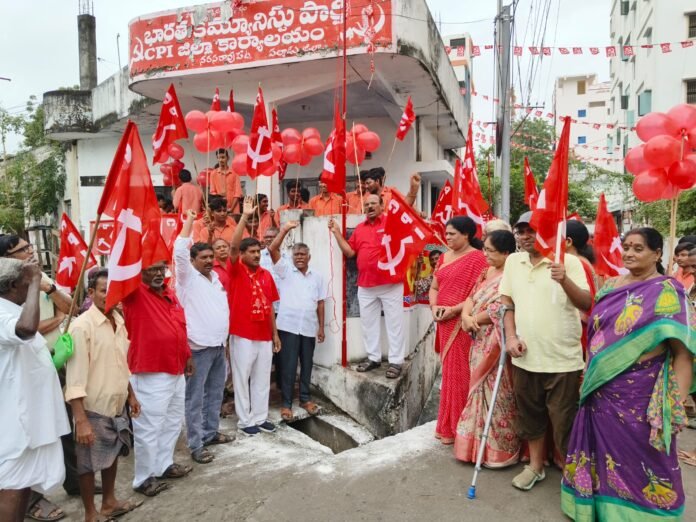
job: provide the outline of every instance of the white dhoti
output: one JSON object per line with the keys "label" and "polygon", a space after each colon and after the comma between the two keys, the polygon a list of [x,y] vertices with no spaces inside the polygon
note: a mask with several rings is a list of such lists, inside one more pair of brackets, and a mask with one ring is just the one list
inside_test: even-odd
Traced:
{"label": "white dhoti", "polygon": [[141,413],[137,418],[133,418],[134,450],[135,463],[133,487],[137,487],[150,477],[161,476],[173,462],[175,446],[183,426],[185,411],[185,377],[181,375],[173,375],[165,373],[141,373],[132,375],[130,380],[134,392],[141,406]]}
{"label": "white dhoti", "polygon": [[369,359],[375,362],[381,362],[382,356],[380,344],[381,316],[380,312],[384,312],[389,347],[388,356],[389,363],[399,365],[403,364],[405,356],[403,296],[403,283],[370,287],[358,287],[357,293],[360,311],[360,322],[362,331],[363,343]]}
{"label": "white dhoti", "polygon": [[235,406],[235,410],[239,420],[238,427],[243,428],[260,425],[267,420],[269,403],[270,381],[273,354],[271,341],[255,341],[236,336],[230,336],[230,352],[232,364]]}
{"label": "white dhoti", "polygon": [[28,448],[23,451],[20,456],[0,462],[0,490],[16,490],[29,488],[44,494],[62,484],[65,478],[65,471],[62,444],[60,438],[55,442],[32,449]]}

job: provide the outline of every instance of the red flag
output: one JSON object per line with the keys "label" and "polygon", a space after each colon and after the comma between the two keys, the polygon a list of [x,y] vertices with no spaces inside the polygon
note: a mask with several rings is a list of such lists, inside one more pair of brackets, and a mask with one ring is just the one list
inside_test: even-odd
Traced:
{"label": "red flag", "polygon": [[[65,288],[72,289],[77,286],[81,268],[87,253],[88,246],[73,223],[64,212],[61,218],[60,229],[61,233],[60,240],[60,248],[55,281],[57,285]],[[97,261],[90,253],[87,269],[97,265]]]}
{"label": "red flag", "polygon": [[406,276],[408,270],[425,245],[433,241],[434,235],[430,227],[403,198],[398,191],[392,189],[392,198],[386,208],[386,217],[384,225],[384,233],[381,241],[383,248],[381,259],[377,262],[378,269],[388,272],[395,282],[402,281]]}
{"label": "red flag", "polygon": [[263,95],[261,87],[259,87],[250,130],[247,152],[247,173],[252,179],[261,174],[268,175],[272,175],[274,171],[273,164],[274,165],[271,142],[272,138],[268,123]]}
{"label": "red flag", "polygon": [[431,225],[435,231],[440,232],[442,237],[444,237],[445,226],[453,214],[452,206],[453,188],[449,180],[448,179],[439,194],[430,219]]}
{"label": "red flag", "polygon": [[329,192],[339,193],[344,193],[346,189],[346,151],[345,147],[346,139],[345,121],[339,111],[338,102],[336,99],[335,103],[334,120],[334,129],[327,140],[324,153],[324,165],[320,180],[326,184]]}
{"label": "red flag", "polygon": [[90,222],[91,228],[91,234],[97,234],[93,243],[92,255],[109,255],[111,251],[111,239],[113,235],[113,221],[101,221],[98,228],[94,229],[95,221]]}
{"label": "red flag", "polygon": [[210,110],[213,111],[220,111],[221,109],[221,104],[220,99],[219,88],[216,88],[215,91],[214,97],[213,97]]}
{"label": "red flag", "polygon": [[536,232],[536,249],[547,257],[555,254],[555,262],[563,262],[565,250],[565,225],[567,217],[569,140],[571,119],[566,116],[560,139],[549,172],[537,201],[537,205],[530,220],[530,225]]}
{"label": "red flag", "polygon": [[466,215],[476,222],[478,231],[477,234],[479,238],[482,233],[484,224],[483,214],[488,210],[489,206],[482,194],[477,175],[473,144],[473,136],[471,122],[469,123],[468,136],[465,152],[464,164],[457,160],[455,166],[454,180],[452,202],[453,200],[453,215]]}
{"label": "red flag", "polygon": [[524,160],[524,179],[525,189],[524,202],[529,206],[530,210],[534,210],[538,199],[539,193],[535,178],[529,164],[528,158],[525,155]]}
{"label": "red flag", "polygon": [[397,130],[396,137],[398,140],[403,141],[403,140],[410,129],[416,118],[411,97],[409,96],[406,104]]}
{"label": "red flag", "polygon": [[231,88],[229,95],[229,99],[228,103],[227,112],[235,112],[234,97],[233,91]]}
{"label": "red flag", "polygon": [[[284,146],[283,144],[281,132],[279,127],[279,123],[277,111],[275,107],[272,108],[272,131],[271,136],[272,148],[274,144],[282,150]],[[277,163],[277,167],[275,173],[279,175],[279,180],[283,181],[288,163],[281,157]]]}
{"label": "red flag", "polygon": [[111,241],[112,247],[109,263],[109,285],[107,293],[106,305],[107,311],[121,301],[137,288],[141,280],[141,270],[159,261],[169,260],[169,253],[162,240],[160,229],[160,212],[149,172],[145,155],[136,125],[129,120],[111,166],[99,206],[99,211],[114,219],[114,226]]}
{"label": "red flag", "polygon": [[159,163],[164,163],[168,158],[168,147],[178,139],[184,138],[188,138],[188,133],[185,126],[184,117],[179,104],[175,89],[173,84],[171,84],[165,95],[162,105],[160,116],[157,128],[153,136],[152,142],[153,146],[153,165]]}
{"label": "red flag", "polygon": [[596,217],[593,243],[596,259],[594,266],[598,275],[606,277],[613,277],[624,274],[628,271],[623,267],[622,254],[622,245],[615,221],[611,213],[608,211],[604,194],[601,193]]}

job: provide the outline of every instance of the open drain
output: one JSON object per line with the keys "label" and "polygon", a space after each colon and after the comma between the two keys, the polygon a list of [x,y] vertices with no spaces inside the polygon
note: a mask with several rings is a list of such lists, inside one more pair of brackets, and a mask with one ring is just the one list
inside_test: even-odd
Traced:
{"label": "open drain", "polygon": [[303,419],[288,423],[288,426],[301,432],[314,440],[327,447],[335,454],[358,447],[358,442],[342,430],[318,417],[310,417]]}

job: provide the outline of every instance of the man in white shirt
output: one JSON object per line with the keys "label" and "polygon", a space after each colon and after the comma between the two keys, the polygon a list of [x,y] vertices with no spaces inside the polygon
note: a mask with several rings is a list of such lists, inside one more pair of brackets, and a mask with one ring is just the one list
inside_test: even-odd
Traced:
{"label": "man in white shirt", "polygon": [[35,259],[22,261],[2,257],[0,261],[0,376],[0,417],[3,423],[3,434],[0,438],[0,520],[23,520],[29,500],[30,487],[44,494],[63,482],[65,474],[60,436],[70,432],[59,383],[45,340],[38,332],[41,271]]}
{"label": "man in white shirt", "polygon": [[327,288],[320,274],[310,269],[308,265],[311,258],[308,246],[303,243],[296,243],[292,249],[292,263],[285,257],[280,255],[280,246],[288,232],[298,226],[298,222],[288,222],[282,227],[280,232],[270,245],[269,251],[274,263],[273,270],[275,274],[280,297],[279,310],[276,323],[283,348],[278,355],[280,366],[280,385],[282,398],[281,417],[286,421],[293,420],[292,401],[297,369],[298,357],[300,362],[300,406],[312,415],[318,414],[318,406],[310,400],[310,384],[314,350],[316,341],[323,342],[325,337],[324,328],[324,301],[327,296]]}
{"label": "man in white shirt", "polygon": [[225,358],[226,342],[229,329],[229,308],[227,294],[213,268],[214,256],[212,246],[206,243],[193,243],[191,232],[196,213],[190,209],[181,232],[174,245],[176,293],[185,311],[188,338],[196,371],[186,379],[185,412],[188,445],[193,460],[202,464],[211,462],[215,456],[204,446],[232,442],[232,438],[219,432],[219,414],[223,398],[226,375],[226,362]]}

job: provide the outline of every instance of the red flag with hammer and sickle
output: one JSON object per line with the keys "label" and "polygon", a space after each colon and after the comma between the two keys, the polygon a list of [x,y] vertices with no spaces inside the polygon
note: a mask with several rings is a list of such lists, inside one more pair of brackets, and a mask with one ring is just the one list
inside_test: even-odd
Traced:
{"label": "red flag with hammer and sickle", "polygon": [[410,129],[416,118],[416,115],[413,107],[413,103],[411,97],[409,96],[402,115],[396,135],[396,139],[403,141],[403,140]]}
{"label": "red flag with hammer and sickle", "polygon": [[414,261],[422,251],[426,244],[433,242],[434,236],[433,230],[403,198],[399,192],[392,188],[392,198],[387,205],[386,214],[382,239],[383,253],[377,264],[378,269],[386,271],[397,281],[404,279],[408,270]]}
{"label": "red flag with hammer and sickle", "polygon": [[171,84],[165,95],[162,105],[160,116],[157,128],[153,136],[152,142],[153,146],[153,165],[159,163],[164,163],[168,158],[168,152],[169,145],[179,139],[188,138],[188,133],[185,124],[183,114],[181,110],[174,86]]}
{"label": "red flag with hammer and sickle", "polygon": [[[60,248],[55,280],[57,285],[65,288],[72,289],[77,286],[81,268],[87,254],[87,245],[77,229],[73,223],[64,212],[61,217],[60,230]],[[86,269],[97,265],[97,261],[91,253]]]}
{"label": "red flag with hammer and sickle", "polygon": [[252,179],[259,175],[272,175],[275,171],[272,149],[272,134],[268,123],[262,89],[259,87],[251,125],[247,151],[247,173]]}
{"label": "red flag with hammer and sickle", "polygon": [[430,219],[433,229],[439,233],[444,237],[446,223],[453,217],[453,209],[452,202],[453,192],[452,185],[448,179],[440,192]]}
{"label": "red flag with hammer and sickle", "polygon": [[622,255],[623,249],[621,240],[614,217],[608,210],[604,194],[601,193],[595,223],[593,246],[596,256],[596,260],[594,266],[597,274],[606,277],[615,277],[627,273],[622,260]]}

